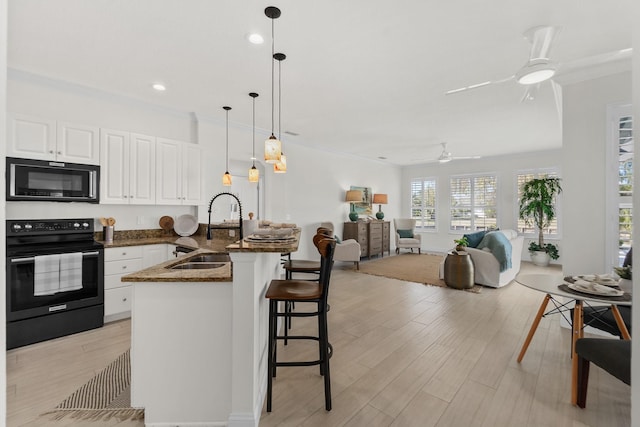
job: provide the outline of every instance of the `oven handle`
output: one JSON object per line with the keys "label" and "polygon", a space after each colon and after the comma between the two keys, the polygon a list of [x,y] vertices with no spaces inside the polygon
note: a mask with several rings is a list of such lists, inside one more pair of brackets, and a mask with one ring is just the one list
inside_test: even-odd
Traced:
{"label": "oven handle", "polygon": [[[11,259],[11,263],[24,263],[33,262],[35,261],[35,257],[28,257],[24,258],[15,258]],[[91,252],[84,252],[82,253],[83,257],[97,256],[99,255],[99,251],[93,251]]]}

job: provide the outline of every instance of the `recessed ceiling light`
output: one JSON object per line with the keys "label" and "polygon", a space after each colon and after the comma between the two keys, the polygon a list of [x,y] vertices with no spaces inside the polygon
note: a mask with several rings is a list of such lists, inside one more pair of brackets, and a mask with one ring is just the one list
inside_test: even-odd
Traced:
{"label": "recessed ceiling light", "polygon": [[152,86],[153,89],[157,91],[165,91],[166,89],[165,85],[160,83],[154,83]]}
{"label": "recessed ceiling light", "polygon": [[247,39],[250,40],[248,41],[254,44],[261,44],[264,42],[264,38],[259,34],[255,33],[252,33],[247,35]]}

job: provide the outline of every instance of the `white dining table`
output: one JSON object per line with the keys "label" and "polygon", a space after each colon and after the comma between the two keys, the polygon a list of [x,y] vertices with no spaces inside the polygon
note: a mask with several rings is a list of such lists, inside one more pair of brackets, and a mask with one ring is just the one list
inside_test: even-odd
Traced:
{"label": "white dining table", "polygon": [[[572,366],[572,392],[571,401],[573,405],[577,404],[578,389],[577,385],[578,371],[578,359],[575,352],[575,344],[578,338],[582,338],[584,334],[583,303],[599,303],[610,305],[614,318],[623,338],[627,340],[632,339],[617,306],[631,306],[631,300],[626,300],[583,293],[565,291],[557,287],[562,284],[568,284],[561,275],[535,273],[518,275],[515,279],[517,283],[534,290],[539,291],[545,294],[543,301],[539,308],[520,352],[517,361],[521,362],[534,335],[542,317],[548,314],[553,314],[568,310],[570,302],[574,302],[574,310],[572,323],[572,344],[571,348]],[[546,307],[551,300],[556,307],[545,314]],[[571,300],[568,302],[560,301],[556,297],[561,297]]]}

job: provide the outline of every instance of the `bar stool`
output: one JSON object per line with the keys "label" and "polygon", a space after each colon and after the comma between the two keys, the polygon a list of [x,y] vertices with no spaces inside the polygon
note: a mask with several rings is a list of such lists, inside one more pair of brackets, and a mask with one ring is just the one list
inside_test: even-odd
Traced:
{"label": "bar stool", "polygon": [[[332,347],[328,340],[327,314],[328,310],[327,300],[335,246],[335,240],[322,235],[314,241],[320,255],[320,277],[318,282],[314,282],[302,280],[272,280],[266,293],[265,297],[269,299],[268,365],[267,412],[271,412],[272,406],[272,390],[273,380],[276,376],[277,367],[306,366],[320,365],[320,373],[324,378],[325,406],[327,411],[331,411],[331,397],[329,360],[333,351]],[[277,340],[314,340],[318,342],[319,356],[318,360],[281,362],[277,362]],[[278,335],[278,318],[283,316],[286,320],[292,317],[314,317],[318,318],[318,336],[302,335]],[[279,312],[279,302],[286,304],[298,302],[316,303],[317,309],[313,311],[295,312],[289,311]]]}

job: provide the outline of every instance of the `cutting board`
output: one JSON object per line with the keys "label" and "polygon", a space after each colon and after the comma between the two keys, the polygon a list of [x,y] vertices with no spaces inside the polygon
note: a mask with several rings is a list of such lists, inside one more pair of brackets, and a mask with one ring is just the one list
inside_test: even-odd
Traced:
{"label": "cutting board", "polygon": [[174,220],[172,217],[168,216],[162,216],[159,221],[160,226],[164,231],[168,232],[172,230],[174,226]]}

